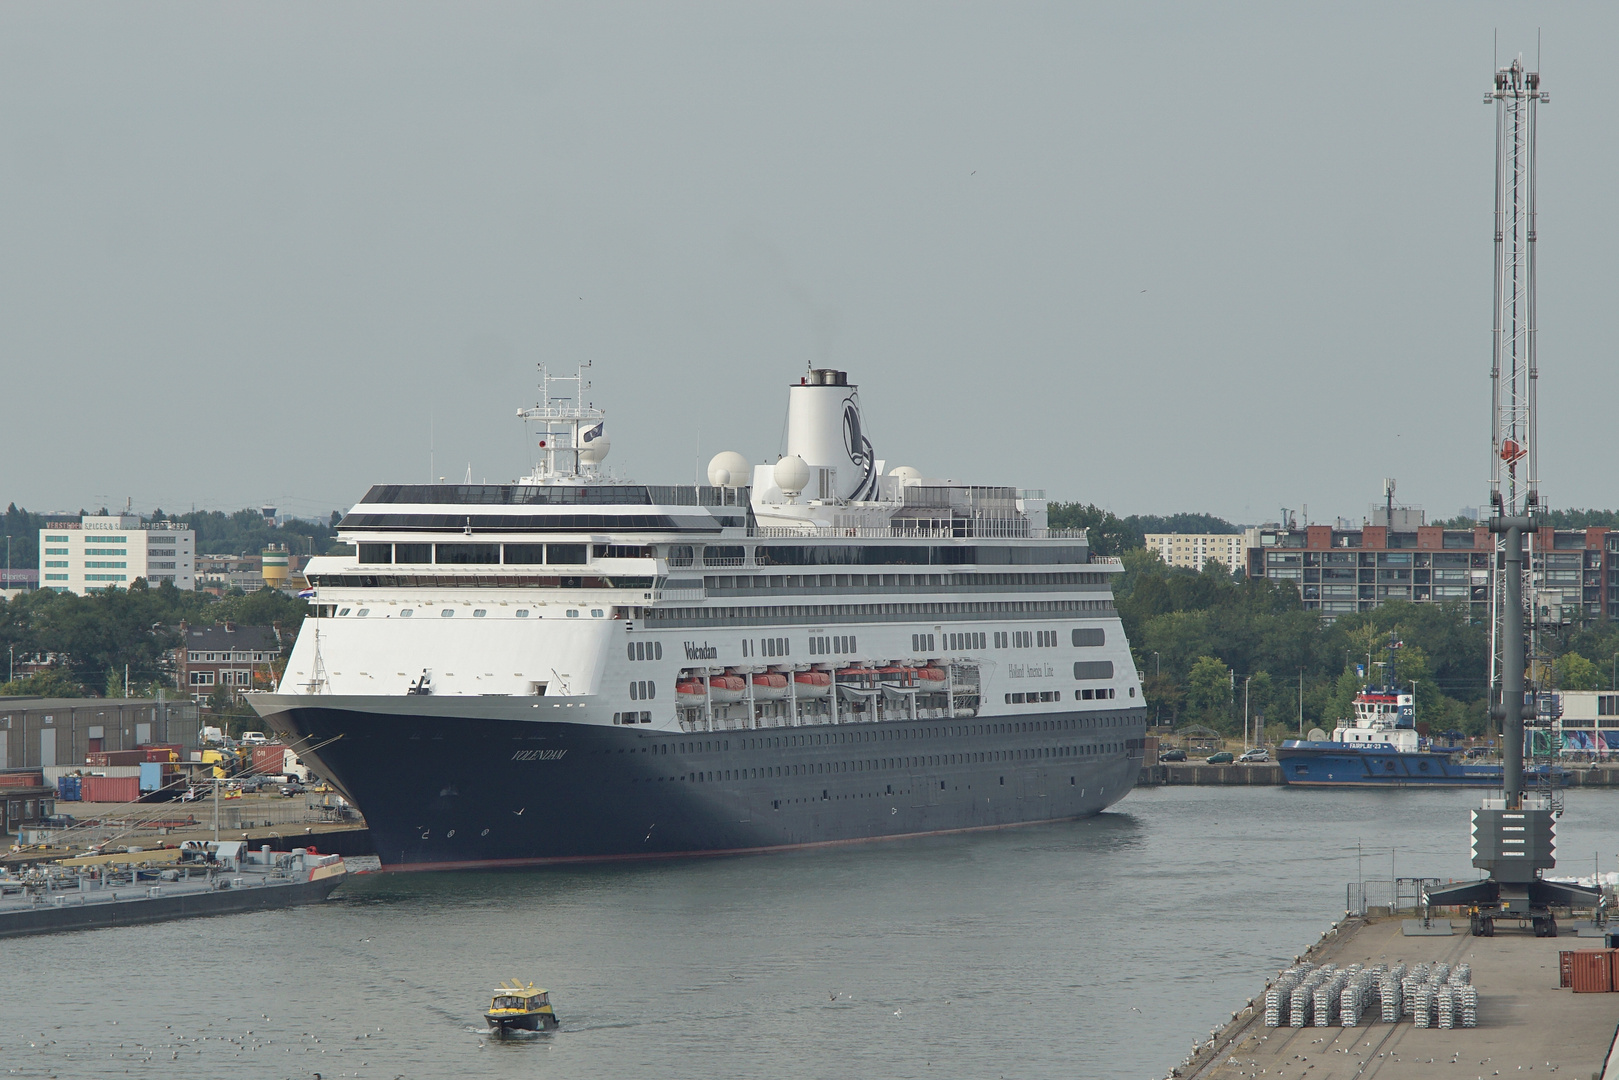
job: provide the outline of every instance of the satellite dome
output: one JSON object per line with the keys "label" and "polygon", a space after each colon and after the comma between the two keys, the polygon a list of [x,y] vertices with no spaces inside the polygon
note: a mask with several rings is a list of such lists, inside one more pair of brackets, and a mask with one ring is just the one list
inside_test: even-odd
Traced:
{"label": "satellite dome", "polygon": [[598,465],[607,457],[610,450],[610,441],[604,437],[598,437],[589,443],[581,447],[579,451],[579,460],[582,465]]}
{"label": "satellite dome", "polygon": [[710,484],[716,487],[744,487],[749,481],[751,466],[747,459],[739,453],[732,451],[725,451],[714,456],[708,465],[707,476]]}
{"label": "satellite dome", "polygon": [[777,486],[784,494],[795,496],[803,491],[810,481],[810,469],[806,462],[798,455],[789,455],[776,462],[773,471],[773,478]]}
{"label": "satellite dome", "polygon": [[900,480],[902,484],[922,480],[922,475],[919,470],[909,466],[898,466],[889,471],[889,476]]}

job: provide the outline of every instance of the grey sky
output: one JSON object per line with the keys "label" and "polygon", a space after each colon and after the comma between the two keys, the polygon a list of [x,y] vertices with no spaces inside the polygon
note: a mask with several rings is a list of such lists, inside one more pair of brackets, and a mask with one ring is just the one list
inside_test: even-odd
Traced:
{"label": "grey sky", "polygon": [[1313,519],[1362,514],[1391,474],[1403,498],[1444,516],[1486,497],[1493,114],[1483,103],[1497,26],[1503,59],[1544,39],[1540,225],[1541,475],[1553,506],[1613,506],[1614,366],[1606,323],[1617,284],[1611,85],[1619,17],[1613,5],[772,4],[387,4],[10,4],[0,8],[0,166],[6,497],[35,510],[121,505],[232,509],[268,500],[300,514],[348,506],[372,482],[425,480],[432,424],[438,475],[510,480],[529,462],[515,408],[535,398],[533,362],[591,362],[618,469],[642,480],[683,481],[721,448],[771,460],[780,446],[786,387],[810,364],[845,367],[859,383],[878,456],[940,476],[1034,487],[1130,513],[1204,510],[1251,522],[1306,503]]}

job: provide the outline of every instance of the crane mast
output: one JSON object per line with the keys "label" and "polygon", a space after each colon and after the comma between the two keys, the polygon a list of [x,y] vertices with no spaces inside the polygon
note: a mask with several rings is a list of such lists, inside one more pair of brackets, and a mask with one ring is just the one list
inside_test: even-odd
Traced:
{"label": "crane mast", "polygon": [[1496,541],[1492,570],[1492,690],[1496,690],[1492,712],[1503,721],[1503,793],[1509,807],[1518,808],[1523,792],[1523,735],[1525,675],[1523,538],[1532,532],[1539,507],[1536,432],[1536,385],[1539,377],[1536,353],[1536,110],[1550,96],[1540,89],[1540,73],[1525,71],[1521,59],[1495,72],[1493,88],[1484,99],[1496,107],[1495,258],[1492,358],[1491,529]]}

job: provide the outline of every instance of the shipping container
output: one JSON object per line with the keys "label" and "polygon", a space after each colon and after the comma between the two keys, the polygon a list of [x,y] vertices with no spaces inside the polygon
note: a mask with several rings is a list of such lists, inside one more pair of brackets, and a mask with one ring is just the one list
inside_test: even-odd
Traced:
{"label": "shipping container", "polygon": [[252,747],[250,771],[255,774],[272,775],[284,775],[286,766],[287,747],[279,744]]}
{"label": "shipping container", "polygon": [[1572,988],[1575,993],[1610,992],[1612,988],[1613,950],[1575,950],[1572,955]]}
{"label": "shipping container", "polygon": [[153,792],[159,790],[163,785],[163,775],[164,765],[160,762],[143,762],[140,767],[139,788],[141,792]]}
{"label": "shipping container", "polygon": [[57,782],[58,798],[63,801],[79,801],[81,796],[81,778],[74,776],[64,776],[59,778]]}
{"label": "shipping container", "polygon": [[0,773],[0,788],[24,788],[44,786],[44,780],[43,773],[38,771],[18,772]]}
{"label": "shipping container", "polygon": [[142,762],[173,762],[181,760],[183,748],[179,746],[174,746],[158,744],[151,744],[139,747],[143,755]]}
{"label": "shipping container", "polygon": [[135,749],[130,750],[98,751],[87,753],[87,764],[94,767],[105,766],[136,766],[146,761],[146,751]]}
{"label": "shipping container", "polygon": [[[1609,949],[1611,967],[1610,980],[1610,991],[1619,992],[1619,949]],[[1614,939],[1610,936],[1608,940],[1611,945]]]}
{"label": "shipping container", "polygon": [[1559,954],[1559,988],[1568,988],[1572,986],[1573,950],[1561,950]]}
{"label": "shipping container", "polygon": [[139,776],[117,777],[86,776],[81,781],[81,800],[87,802],[137,802],[140,794],[140,780]]}

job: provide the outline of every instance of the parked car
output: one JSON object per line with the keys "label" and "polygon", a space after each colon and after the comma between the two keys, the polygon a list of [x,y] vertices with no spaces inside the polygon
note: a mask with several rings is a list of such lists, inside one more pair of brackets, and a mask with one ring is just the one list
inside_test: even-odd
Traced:
{"label": "parked car", "polygon": [[285,797],[293,797],[297,795],[306,793],[307,789],[302,783],[295,781],[283,784],[280,788],[280,794]]}
{"label": "parked car", "polygon": [[268,745],[269,740],[263,732],[255,731],[249,731],[242,734],[240,741],[243,745],[254,746]]}
{"label": "parked car", "polygon": [[1160,751],[1159,756],[1160,762],[1183,762],[1187,760],[1187,755],[1185,750],[1177,748],[1171,748]]}
{"label": "parked car", "polygon": [[1262,763],[1269,762],[1270,756],[1267,749],[1263,748],[1254,748],[1244,752],[1237,760],[1240,763]]}
{"label": "parked car", "polygon": [[1234,755],[1229,752],[1222,751],[1209,755],[1205,762],[1209,764],[1225,764],[1232,763],[1234,759]]}

